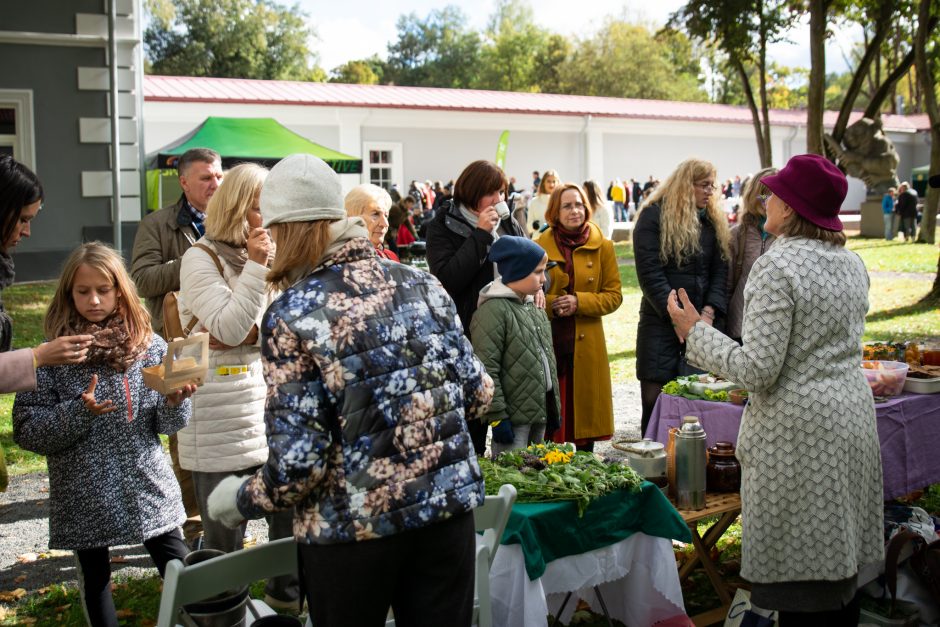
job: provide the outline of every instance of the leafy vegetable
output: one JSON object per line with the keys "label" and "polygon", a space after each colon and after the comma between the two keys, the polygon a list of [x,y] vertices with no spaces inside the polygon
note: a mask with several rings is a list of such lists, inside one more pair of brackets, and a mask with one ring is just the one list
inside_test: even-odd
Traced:
{"label": "leafy vegetable", "polygon": [[579,515],[583,515],[591,500],[622,487],[633,492],[638,491],[643,479],[627,465],[617,462],[606,462],[587,452],[576,452],[571,444],[544,443],[531,445],[525,449],[504,452],[495,461],[480,458],[487,494],[497,494],[500,486],[507,483],[512,484],[517,489],[517,502],[523,503],[573,500],[577,502]]}
{"label": "leafy vegetable", "polygon": [[703,396],[705,400],[715,401],[720,402],[726,402],[730,399],[727,391],[715,391],[706,388],[704,391]]}

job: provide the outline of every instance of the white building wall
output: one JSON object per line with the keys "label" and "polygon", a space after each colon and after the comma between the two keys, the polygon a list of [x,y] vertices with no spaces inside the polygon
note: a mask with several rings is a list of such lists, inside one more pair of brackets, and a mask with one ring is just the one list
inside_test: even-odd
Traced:
{"label": "white building wall", "polygon": [[[455,180],[465,165],[476,159],[494,159],[499,135],[504,130],[510,131],[506,165],[507,175],[516,177],[519,188],[528,189],[532,171],[558,170],[561,180],[580,182],[592,177],[604,187],[615,177],[645,179],[650,175],[663,180],[683,159],[696,155],[714,162],[721,180],[758,171],[759,165],[752,125],[670,120],[631,120],[585,116],[542,115],[319,106],[157,102],[147,101],[144,108],[145,150],[150,153],[190,132],[209,115],[236,117],[271,117],[297,133],[327,147],[365,158],[363,144],[381,142],[401,145],[402,162],[398,184],[404,190],[412,179]],[[901,155],[900,177],[909,177],[911,168],[929,161],[928,136],[924,133],[888,133]],[[774,165],[780,168],[791,156],[805,152],[805,128],[780,126],[771,128]],[[849,192],[842,210],[857,211],[865,195],[864,183],[850,178]],[[342,175],[345,189],[369,179],[365,166],[363,175]]]}

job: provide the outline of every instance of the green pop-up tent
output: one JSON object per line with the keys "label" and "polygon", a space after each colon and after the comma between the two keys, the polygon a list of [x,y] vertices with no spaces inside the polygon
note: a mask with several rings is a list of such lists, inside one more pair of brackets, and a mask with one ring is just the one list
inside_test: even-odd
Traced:
{"label": "green pop-up tent", "polygon": [[920,196],[925,196],[929,177],[929,165],[923,165],[925,166],[917,167],[912,169],[912,175],[911,184]]}
{"label": "green pop-up tent", "polygon": [[296,153],[308,153],[321,158],[339,174],[356,174],[362,172],[362,160],[319,145],[288,129],[272,118],[244,118],[208,117],[200,126],[176,141],[147,156],[148,208],[157,209],[162,205],[161,190],[161,177],[175,177],[176,160],[190,148],[210,148],[222,155],[223,167],[227,169],[239,163],[252,162],[271,167],[285,156]]}

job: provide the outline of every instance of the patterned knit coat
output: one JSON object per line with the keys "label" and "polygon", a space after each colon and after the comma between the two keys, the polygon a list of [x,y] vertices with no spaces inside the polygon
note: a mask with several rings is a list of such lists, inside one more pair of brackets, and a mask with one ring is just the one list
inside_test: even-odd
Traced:
{"label": "patterned knit coat", "polygon": [[872,394],[861,371],[861,341],[868,304],[868,274],[859,256],[843,248],[804,238],[782,238],[754,263],[746,288],[742,347],[704,323],[697,323],[686,340],[689,362],[742,384],[751,394],[740,428],[737,455],[742,467],[742,577],[758,583],[843,579],[854,575],[862,565],[883,559],[882,521],[883,511],[882,469]]}
{"label": "patterned knit coat", "polygon": [[[82,549],[139,543],[177,528],[185,519],[180,490],[157,434],[172,434],[185,426],[191,412],[191,399],[171,408],[162,395],[144,386],[140,368],[161,364],[168,345],[155,334],[147,352],[125,372],[119,372],[104,364],[83,364],[38,368],[36,391],[17,393],[13,411],[14,440],[23,448],[47,456],[50,484],[50,549]],[[118,410],[97,416],[88,411],[80,398],[94,374],[99,375],[95,395],[97,401],[112,400]]]}

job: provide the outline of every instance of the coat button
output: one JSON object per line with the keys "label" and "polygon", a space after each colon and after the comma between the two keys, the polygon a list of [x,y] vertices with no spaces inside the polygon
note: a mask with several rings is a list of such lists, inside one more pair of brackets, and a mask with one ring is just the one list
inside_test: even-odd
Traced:
{"label": "coat button", "polygon": [[585,336],[583,333],[581,334],[579,334],[578,338],[579,340],[583,340]]}
{"label": "coat button", "polygon": [[592,282],[594,281],[594,277],[588,277],[588,282]]}
{"label": "coat button", "polygon": [[593,265],[594,265],[592,261],[591,261],[587,263],[587,267],[593,267]]}

